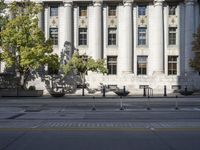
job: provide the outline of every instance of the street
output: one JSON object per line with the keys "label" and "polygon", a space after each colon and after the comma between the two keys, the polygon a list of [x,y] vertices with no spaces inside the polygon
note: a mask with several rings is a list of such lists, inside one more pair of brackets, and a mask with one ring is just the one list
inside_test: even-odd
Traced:
{"label": "street", "polygon": [[147,130],[131,129],[118,130],[108,129],[97,129],[93,130],[89,129],[54,129],[56,130],[46,129],[41,130],[19,130],[17,131],[13,130],[9,130],[1,131],[0,142],[0,149],[3,150],[66,150],[132,150],[137,149],[144,150],[199,150],[200,144],[199,140],[200,138],[200,130],[195,129],[191,130],[186,129],[182,130],[173,129],[167,130]]}
{"label": "street", "polygon": [[135,149],[146,150],[199,150],[200,144],[200,98],[154,98],[150,99],[144,98],[134,98],[136,99],[127,98],[122,100],[114,98],[94,98],[83,98],[53,99],[45,98],[41,99],[35,98],[2,98],[0,101],[0,150],[69,150],[131,150]]}

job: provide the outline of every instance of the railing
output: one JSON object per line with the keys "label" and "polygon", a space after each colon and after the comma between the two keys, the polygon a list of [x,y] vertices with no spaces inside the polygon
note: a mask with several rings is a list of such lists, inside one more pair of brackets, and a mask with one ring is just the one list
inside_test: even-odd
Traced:
{"label": "railing", "polygon": [[148,93],[147,91],[148,97],[153,96],[153,88],[149,87],[147,89]]}

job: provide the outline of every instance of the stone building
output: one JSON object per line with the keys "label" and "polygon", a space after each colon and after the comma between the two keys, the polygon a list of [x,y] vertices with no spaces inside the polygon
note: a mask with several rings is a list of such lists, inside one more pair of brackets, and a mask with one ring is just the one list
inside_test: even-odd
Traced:
{"label": "stone building", "polygon": [[96,88],[102,83],[109,86],[116,86],[121,87],[125,86],[133,94],[143,93],[142,87],[147,86],[151,87],[155,93],[162,93],[165,84],[169,93],[177,89],[186,87],[190,89],[200,89],[200,77],[198,72],[196,72],[190,67],[189,62],[194,55],[191,50],[192,46],[193,34],[198,28],[200,21],[200,12],[199,7],[200,2],[196,0],[33,0],[43,5],[44,11],[38,14],[39,20],[39,25],[44,32],[46,38],[52,38],[54,45],[54,52],[60,55],[63,50],[64,44],[67,41],[71,45],[69,48],[71,53],[78,48],[80,53],[98,59],[102,58],[106,59],[108,71],[108,75],[89,73],[87,77],[87,81],[91,88]]}

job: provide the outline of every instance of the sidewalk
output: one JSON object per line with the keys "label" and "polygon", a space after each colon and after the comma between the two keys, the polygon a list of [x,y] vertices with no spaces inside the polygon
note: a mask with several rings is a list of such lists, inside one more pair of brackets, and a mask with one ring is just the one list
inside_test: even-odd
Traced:
{"label": "sidewalk", "polygon": [[195,100],[196,101],[200,101],[200,93],[194,93],[196,94],[186,96],[179,94],[170,94],[166,96],[160,95],[155,95],[148,97],[149,96],[135,95],[130,95],[123,97],[118,96],[113,94],[114,95],[107,95],[104,97],[101,95],[84,95],[86,96],[71,94],[66,94],[65,96],[61,97],[53,97],[50,95],[44,95],[41,97],[0,97],[0,101],[3,100],[40,100],[50,100],[55,101],[66,100],[64,101],[69,100],[88,100],[90,101],[94,99],[99,101],[104,100],[116,100],[118,101],[120,99],[131,101],[129,100],[140,101],[145,100],[145,101],[149,99],[152,101],[164,101],[162,100],[168,101],[169,99],[169,101],[177,99],[180,101],[181,100],[186,100],[191,101],[191,99]]}

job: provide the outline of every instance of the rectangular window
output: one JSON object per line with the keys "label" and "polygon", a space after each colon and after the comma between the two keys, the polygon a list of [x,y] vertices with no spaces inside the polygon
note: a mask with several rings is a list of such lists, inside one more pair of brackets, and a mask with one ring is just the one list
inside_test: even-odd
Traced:
{"label": "rectangular window", "polygon": [[144,5],[139,5],[138,8],[138,16],[145,16],[146,14],[146,8],[148,8]]}
{"label": "rectangular window", "polygon": [[146,75],[147,73],[147,56],[138,56],[137,59],[137,75]]}
{"label": "rectangular window", "polygon": [[146,35],[147,28],[145,27],[139,27],[138,30],[138,45],[146,45],[146,37],[147,33]]}
{"label": "rectangular window", "polygon": [[58,45],[58,28],[50,28],[50,39],[52,40],[53,44],[54,45]]}
{"label": "rectangular window", "polygon": [[177,75],[177,56],[168,56],[168,75]]}
{"label": "rectangular window", "polygon": [[108,15],[111,16],[116,16],[116,6],[109,6],[109,11]]}
{"label": "rectangular window", "polygon": [[168,30],[169,34],[169,40],[168,38],[169,42],[169,45],[176,45],[176,32],[177,28],[175,27],[169,27],[169,32]]}
{"label": "rectangular window", "polygon": [[87,14],[87,6],[80,6],[79,9],[79,16],[85,16],[86,18]]}
{"label": "rectangular window", "polygon": [[79,28],[79,45],[87,45],[87,28]]}
{"label": "rectangular window", "polygon": [[116,45],[116,30],[118,29],[114,28],[108,28],[108,45]]}
{"label": "rectangular window", "polygon": [[169,15],[176,15],[176,10],[177,6],[175,5],[169,5]]}
{"label": "rectangular window", "polygon": [[58,16],[58,6],[50,6],[50,16]]}
{"label": "rectangular window", "polygon": [[117,57],[115,56],[108,56],[107,59],[107,64],[108,74],[112,75],[116,75],[117,73]]}

